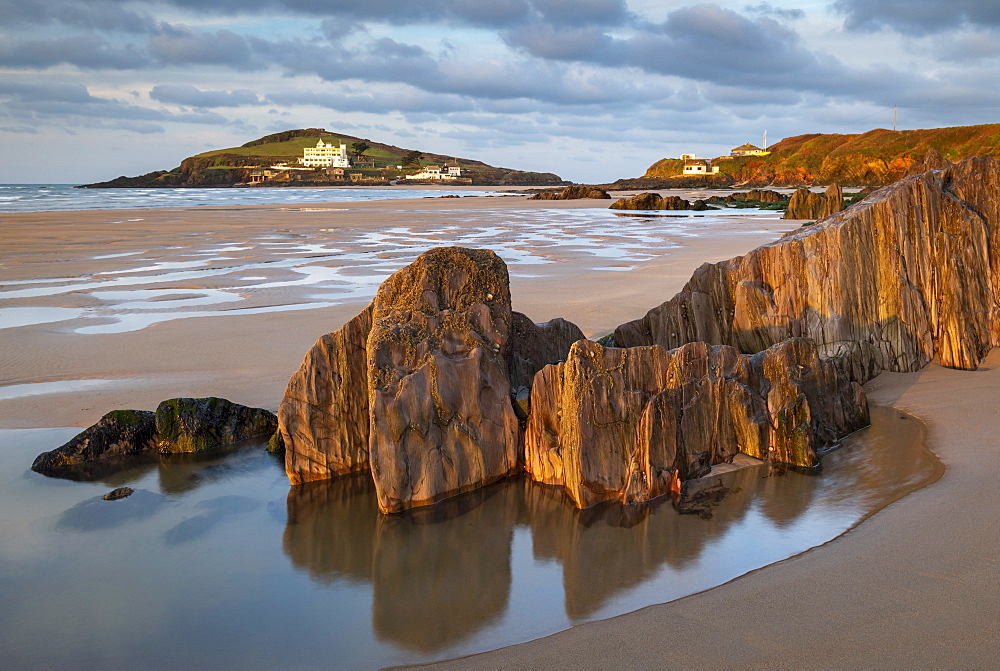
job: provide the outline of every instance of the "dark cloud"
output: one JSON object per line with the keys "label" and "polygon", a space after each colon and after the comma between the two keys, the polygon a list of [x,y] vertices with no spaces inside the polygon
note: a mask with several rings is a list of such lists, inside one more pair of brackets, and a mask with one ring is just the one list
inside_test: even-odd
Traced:
{"label": "dark cloud", "polygon": [[132,69],[146,67],[152,64],[150,59],[142,50],[131,44],[123,46],[114,45],[105,38],[94,33],[86,33],[66,37],[35,39],[9,39],[0,43],[0,64],[9,67],[23,67],[37,69],[43,69],[62,64],[69,64],[85,69]]}
{"label": "dark cloud", "polygon": [[253,46],[264,46],[264,41],[251,39],[228,30],[219,30],[214,32],[194,30],[186,26],[161,23],[155,34],[150,36],[148,46],[150,53],[160,64],[173,65],[223,65],[238,70],[260,70],[268,65]]}
{"label": "dark cloud", "polygon": [[155,85],[150,92],[150,97],[161,102],[201,108],[231,107],[263,104],[262,100],[252,91],[245,89],[231,91],[219,90],[203,90],[191,85]]}
{"label": "dark cloud", "polygon": [[156,23],[146,11],[127,8],[120,2],[105,0],[68,1],[48,0],[0,0],[0,13],[6,26],[29,25],[60,25],[91,30],[139,33],[151,31]]}
{"label": "dark cloud", "polygon": [[973,26],[993,28],[1000,27],[1000,3],[995,0],[952,0],[945,2],[938,0],[836,0],[831,6],[845,17],[845,25],[849,30],[870,31],[886,28],[910,35],[927,35],[965,26]]}

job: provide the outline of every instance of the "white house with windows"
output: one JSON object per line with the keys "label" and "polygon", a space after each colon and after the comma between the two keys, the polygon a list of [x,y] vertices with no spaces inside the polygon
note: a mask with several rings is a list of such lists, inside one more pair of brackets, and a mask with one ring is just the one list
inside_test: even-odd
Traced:
{"label": "white house with windows", "polygon": [[715,174],[719,173],[719,167],[712,165],[711,159],[699,158],[692,154],[682,154],[681,158],[683,161],[683,175],[696,175]]}
{"label": "white house with windows", "polygon": [[443,167],[435,165],[424,166],[418,173],[407,176],[407,179],[422,180],[452,180],[461,177],[461,169],[459,165],[455,164],[449,164]]}
{"label": "white house with windows", "polygon": [[326,143],[321,137],[314,147],[308,147],[303,150],[304,155],[297,160],[302,165],[307,167],[344,168],[351,167],[348,157],[347,146],[343,144]]}

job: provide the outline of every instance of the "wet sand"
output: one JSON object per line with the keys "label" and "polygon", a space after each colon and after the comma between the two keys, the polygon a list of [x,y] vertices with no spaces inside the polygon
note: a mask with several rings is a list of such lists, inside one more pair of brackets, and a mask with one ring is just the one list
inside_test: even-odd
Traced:
{"label": "wet sand", "polygon": [[[0,374],[0,428],[87,426],[114,408],[153,409],[160,400],[178,396],[222,396],[244,404],[276,409],[288,379],[314,341],[363,310],[381,281],[427,247],[453,243],[495,249],[510,265],[514,308],[540,322],[559,316],[575,321],[590,336],[600,336],[674,294],[702,262],[728,258],[777,237],[797,224],[777,219],[739,216],[727,211],[716,225],[671,212],[656,218],[615,217],[607,208],[609,201],[527,201],[525,195],[273,206],[0,214],[0,320],[61,319],[0,330],[4,361]],[[162,303],[163,321],[132,331],[129,320],[148,320]],[[219,315],[177,319],[178,314],[203,311]]]}

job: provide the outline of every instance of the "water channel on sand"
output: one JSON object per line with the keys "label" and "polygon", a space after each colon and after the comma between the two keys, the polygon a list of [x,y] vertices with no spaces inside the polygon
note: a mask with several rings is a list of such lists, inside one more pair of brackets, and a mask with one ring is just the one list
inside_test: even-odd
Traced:
{"label": "water channel on sand", "polygon": [[[77,429],[0,430],[0,648],[7,668],[34,667],[370,667],[454,657],[543,636],[584,621],[605,618],[700,591],[831,540],[887,504],[941,476],[942,465],[923,444],[921,423],[892,408],[873,407],[873,426],[848,438],[843,447],[825,455],[823,475],[769,474],[765,465],[717,476],[733,491],[708,518],[677,514],[668,501],[639,510],[608,506],[577,511],[558,490],[515,480],[426,509],[392,517],[378,514],[371,480],[359,476],[289,488],[280,460],[258,448],[147,465],[91,484],[54,480],[27,471],[34,456],[67,440]],[[128,484],[136,493],[115,503],[99,499],[108,489]]]}

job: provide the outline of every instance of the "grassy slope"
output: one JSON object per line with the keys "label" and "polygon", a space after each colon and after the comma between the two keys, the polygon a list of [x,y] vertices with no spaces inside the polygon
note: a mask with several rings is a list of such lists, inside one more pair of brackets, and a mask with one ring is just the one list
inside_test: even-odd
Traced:
{"label": "grassy slope", "polygon": [[[837,182],[842,184],[877,185],[889,183],[901,177],[912,164],[920,160],[931,148],[953,162],[972,156],[1000,156],[1000,124],[985,125],[905,131],[873,130],[863,134],[815,134],[790,137],[770,147],[772,152],[770,156],[726,159],[718,162],[721,170],[740,182],[784,185]],[[645,176],[649,178],[667,178],[680,173],[680,160],[664,159],[650,167]]]}

